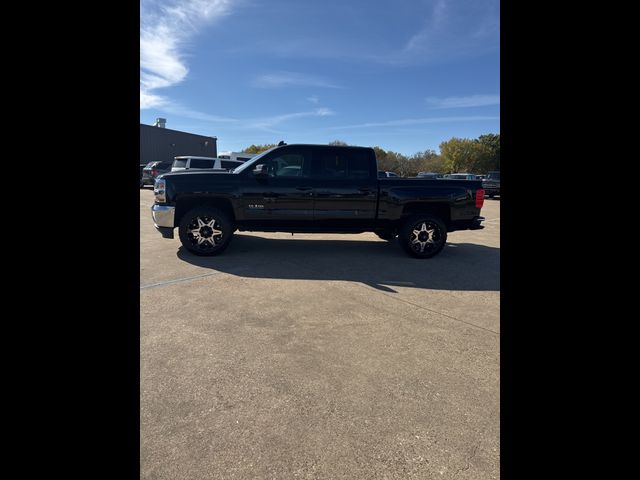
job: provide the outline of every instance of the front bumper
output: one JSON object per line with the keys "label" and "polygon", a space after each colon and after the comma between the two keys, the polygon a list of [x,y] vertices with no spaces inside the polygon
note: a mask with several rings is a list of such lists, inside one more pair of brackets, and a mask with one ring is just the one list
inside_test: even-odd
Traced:
{"label": "front bumper", "polygon": [[175,227],[174,223],[175,215],[175,206],[169,206],[154,204],[151,209],[155,228],[161,233],[164,238],[174,238],[174,234],[173,232]]}

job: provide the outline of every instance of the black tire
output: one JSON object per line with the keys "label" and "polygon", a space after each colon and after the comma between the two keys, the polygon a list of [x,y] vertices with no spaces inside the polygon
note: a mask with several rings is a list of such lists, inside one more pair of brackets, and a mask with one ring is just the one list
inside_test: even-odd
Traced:
{"label": "black tire", "polygon": [[[235,229],[228,215],[222,211],[213,207],[203,206],[194,208],[182,216],[179,226],[179,237],[182,244],[188,251],[200,256],[211,256],[219,254],[227,247],[231,240]],[[216,235],[216,231],[222,232]]]}
{"label": "black tire", "polygon": [[390,241],[394,241],[397,236],[397,232],[387,231],[379,231],[374,233],[383,240]]}
{"label": "black tire", "polygon": [[[440,253],[446,244],[447,236],[447,232],[446,225],[436,216],[426,214],[411,217],[406,221],[400,231],[399,238],[401,245],[407,254],[414,257],[423,259],[432,257]],[[421,233],[416,234],[417,230]]]}

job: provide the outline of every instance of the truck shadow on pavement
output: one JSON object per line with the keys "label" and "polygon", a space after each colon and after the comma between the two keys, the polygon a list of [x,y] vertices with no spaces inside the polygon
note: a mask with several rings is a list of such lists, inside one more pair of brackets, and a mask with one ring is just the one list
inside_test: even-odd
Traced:
{"label": "truck shadow on pavement", "polygon": [[192,254],[181,246],[177,253],[178,258],[193,265],[243,277],[306,280],[322,280],[360,282],[382,291],[397,293],[392,286],[439,290],[500,291],[500,249],[483,245],[464,243],[448,243],[440,254],[431,259],[415,259],[406,255],[397,242],[354,240],[275,239],[237,234],[227,249],[220,256],[200,257]]}

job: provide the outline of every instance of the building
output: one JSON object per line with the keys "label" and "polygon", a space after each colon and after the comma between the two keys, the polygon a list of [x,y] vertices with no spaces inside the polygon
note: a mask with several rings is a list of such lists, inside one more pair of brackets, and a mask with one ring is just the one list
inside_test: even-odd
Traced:
{"label": "building", "polygon": [[161,118],[157,118],[155,125],[150,125],[140,124],[140,164],[145,166],[148,162],[155,161],[173,161],[174,157],[179,156],[187,155],[211,157],[217,157],[217,137],[205,136],[165,128],[166,120]]}

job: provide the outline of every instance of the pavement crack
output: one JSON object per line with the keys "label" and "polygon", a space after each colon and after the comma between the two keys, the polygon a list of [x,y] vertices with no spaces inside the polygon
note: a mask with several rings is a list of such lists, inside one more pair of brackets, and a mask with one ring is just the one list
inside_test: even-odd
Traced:
{"label": "pavement crack", "polygon": [[186,282],[197,279],[218,275],[222,274],[222,272],[214,272],[212,273],[203,274],[195,276],[187,277],[171,280],[140,286],[140,290],[148,289],[170,285],[178,283]]}
{"label": "pavement crack", "polygon": [[[494,334],[499,336],[500,333],[473,323],[465,321],[460,319],[436,310],[431,309],[407,300],[399,298],[383,292],[379,292],[380,294],[401,302],[405,303],[429,312],[437,314],[461,323],[483,330]],[[360,285],[365,288],[371,288],[364,285]]]}

